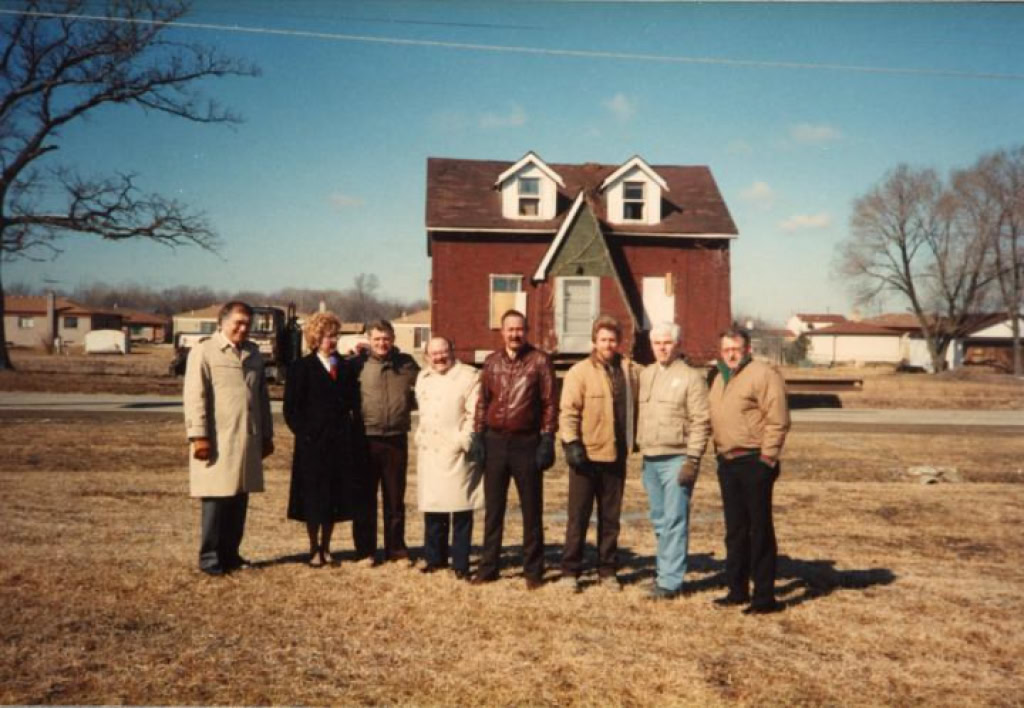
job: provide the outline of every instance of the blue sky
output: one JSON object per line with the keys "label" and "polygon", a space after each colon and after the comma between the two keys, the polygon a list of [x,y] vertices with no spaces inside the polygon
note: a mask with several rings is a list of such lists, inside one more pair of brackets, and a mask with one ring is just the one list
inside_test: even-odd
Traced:
{"label": "blue sky", "polygon": [[55,282],[66,289],[90,281],[207,285],[224,289],[347,288],[359,272],[376,273],[387,296],[425,298],[429,274],[424,225],[425,164],[427,156],[515,160],[531,149],[547,161],[620,163],[637,153],[652,163],[710,165],[741,233],[733,245],[733,310],[782,322],[795,311],[849,312],[848,290],[830,274],[836,246],[847,234],[851,202],[900,162],[946,170],[969,165],[984,152],[1024,143],[1024,5],[854,4],[587,3],[382,1],[368,2],[200,0],[188,21],[216,26],[173,29],[176,38],[201,41],[260,65],[262,77],[209,81],[207,91],[246,117],[238,128],[194,125],[117,106],[65,130],[60,158],[87,171],[134,170],[143,189],[175,196],[208,213],[224,243],[219,257],[192,248],[170,250],[147,243],[107,244],[79,236],[63,240],[64,254],[54,261],[5,264],[5,282]]}

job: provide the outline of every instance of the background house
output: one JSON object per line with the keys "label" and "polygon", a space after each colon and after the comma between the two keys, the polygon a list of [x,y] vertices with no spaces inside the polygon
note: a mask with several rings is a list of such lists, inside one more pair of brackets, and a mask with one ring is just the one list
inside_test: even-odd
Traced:
{"label": "background house", "polygon": [[124,326],[127,330],[132,341],[139,341],[151,343],[163,343],[170,340],[171,320],[167,316],[140,311],[121,308],[115,308],[121,314]]}
{"label": "background house", "polygon": [[181,333],[190,333],[211,334],[217,330],[218,317],[222,304],[213,304],[204,308],[177,313],[172,317],[174,335]]}
{"label": "background house", "polygon": [[652,322],[674,321],[684,329],[684,349],[690,358],[704,362],[716,357],[717,333],[731,322],[729,244],[738,231],[707,166],[650,165],[637,156],[620,165],[582,164],[547,164],[532,152],[515,162],[429,158],[427,165],[427,250],[432,259],[432,331],[453,336],[460,359],[480,362],[486,354],[500,346],[500,315],[509,308],[521,309],[528,315],[531,341],[561,358],[578,358],[590,351],[590,330],[594,318],[603,313],[618,317],[624,328],[623,349],[646,361],[650,359],[645,335]]}
{"label": "background house", "polygon": [[807,357],[810,362],[819,365],[884,363],[897,364],[904,359],[902,343],[904,334],[899,331],[864,322],[843,321],[827,327],[811,329],[804,333],[809,341]]}
{"label": "background house", "polygon": [[122,314],[115,310],[89,307],[63,297],[43,296],[4,296],[4,323],[7,342],[12,346],[33,347],[51,346],[54,336],[59,336],[64,346],[81,346],[84,342],[85,334],[93,330],[108,329],[120,330],[123,326]]}
{"label": "background house", "polygon": [[[403,351],[410,354],[422,352],[424,346],[431,336],[431,313],[429,309],[425,309],[405,315],[391,321],[395,331],[395,344]],[[448,335],[450,339],[455,339],[454,335]]]}

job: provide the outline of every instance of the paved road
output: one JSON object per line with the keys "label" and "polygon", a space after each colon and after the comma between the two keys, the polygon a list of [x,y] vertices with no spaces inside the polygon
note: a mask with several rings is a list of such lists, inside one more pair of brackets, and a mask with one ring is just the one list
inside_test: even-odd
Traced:
{"label": "paved road", "polygon": [[[827,430],[856,429],[866,432],[883,432],[897,427],[902,433],[912,430],[951,431],[973,428],[1010,433],[1024,433],[1024,410],[925,410],[903,409],[848,409],[821,408],[793,410],[792,415],[795,427],[808,430]],[[181,415],[181,398],[176,396],[140,395],[0,392],[0,413],[18,411],[112,413],[160,413]],[[280,412],[281,401],[272,401],[273,412]]]}

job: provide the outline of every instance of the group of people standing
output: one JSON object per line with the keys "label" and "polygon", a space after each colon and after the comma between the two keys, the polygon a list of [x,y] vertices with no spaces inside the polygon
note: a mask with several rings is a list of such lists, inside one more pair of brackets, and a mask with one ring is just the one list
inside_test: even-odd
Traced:
{"label": "group of people standing", "polygon": [[[522,513],[523,573],[528,590],[542,586],[544,573],[543,472],[554,464],[557,433],[569,468],[568,512],[559,586],[580,593],[586,532],[596,503],[599,585],[619,591],[617,550],[628,455],[637,450],[643,457],[643,480],[657,542],[656,577],[649,595],[658,600],[681,594],[687,562],[690,499],[709,437],[713,439],[725,515],[727,595],[714,601],[723,605],[750,604],[744,612],[763,613],[781,610],[774,593],[776,545],[772,516],[772,493],[789,424],[784,381],[774,368],[751,358],[748,334],[738,329],[721,334],[721,357],[708,375],[684,361],[678,325],[656,324],[649,333],[656,362],[643,368],[621,354],[622,329],[615,319],[603,315],[593,322],[591,355],[568,369],[559,394],[551,357],[528,342],[526,315],[512,309],[501,317],[502,348],[488,355],[480,371],[455,359],[451,340],[436,335],[425,345],[426,369],[394,346],[394,330],[386,320],[370,323],[368,349],[344,358],[336,351],[341,322],[331,313],[314,314],[304,326],[309,355],[294,363],[285,382],[284,418],[296,438],[287,516],[307,524],[310,565],[331,564],[331,538],[335,523],[352,520],[356,558],[377,558],[377,494],[381,497],[386,562],[410,558],[405,539],[405,489],[412,410],[420,410],[415,435],[418,506],[424,514],[424,574],[451,567],[457,577],[477,585],[497,581],[509,483],[515,483]],[[185,379],[185,419],[191,446],[191,495],[203,498],[200,569],[215,576],[247,565],[238,553],[249,492],[263,491],[261,460],[273,451],[272,424],[261,357],[246,337],[252,310],[243,302],[224,305],[218,331],[191,351]],[[483,545],[475,575],[469,565],[474,512],[484,508]]]}

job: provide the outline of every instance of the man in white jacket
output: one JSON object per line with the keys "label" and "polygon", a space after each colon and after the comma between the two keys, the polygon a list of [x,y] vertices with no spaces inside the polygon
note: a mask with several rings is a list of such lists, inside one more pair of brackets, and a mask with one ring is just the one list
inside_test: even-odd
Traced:
{"label": "man in white jacket", "polygon": [[443,337],[433,337],[427,342],[426,351],[429,367],[420,372],[415,385],[415,393],[419,410],[419,424],[415,435],[418,477],[417,483],[419,508],[425,515],[424,551],[426,564],[422,572],[431,573],[449,566],[449,532],[451,564],[458,579],[469,580],[469,557],[474,510],[483,507],[482,471],[467,457],[471,439],[474,413],[479,393],[479,374],[475,369],[456,360],[451,342]]}

